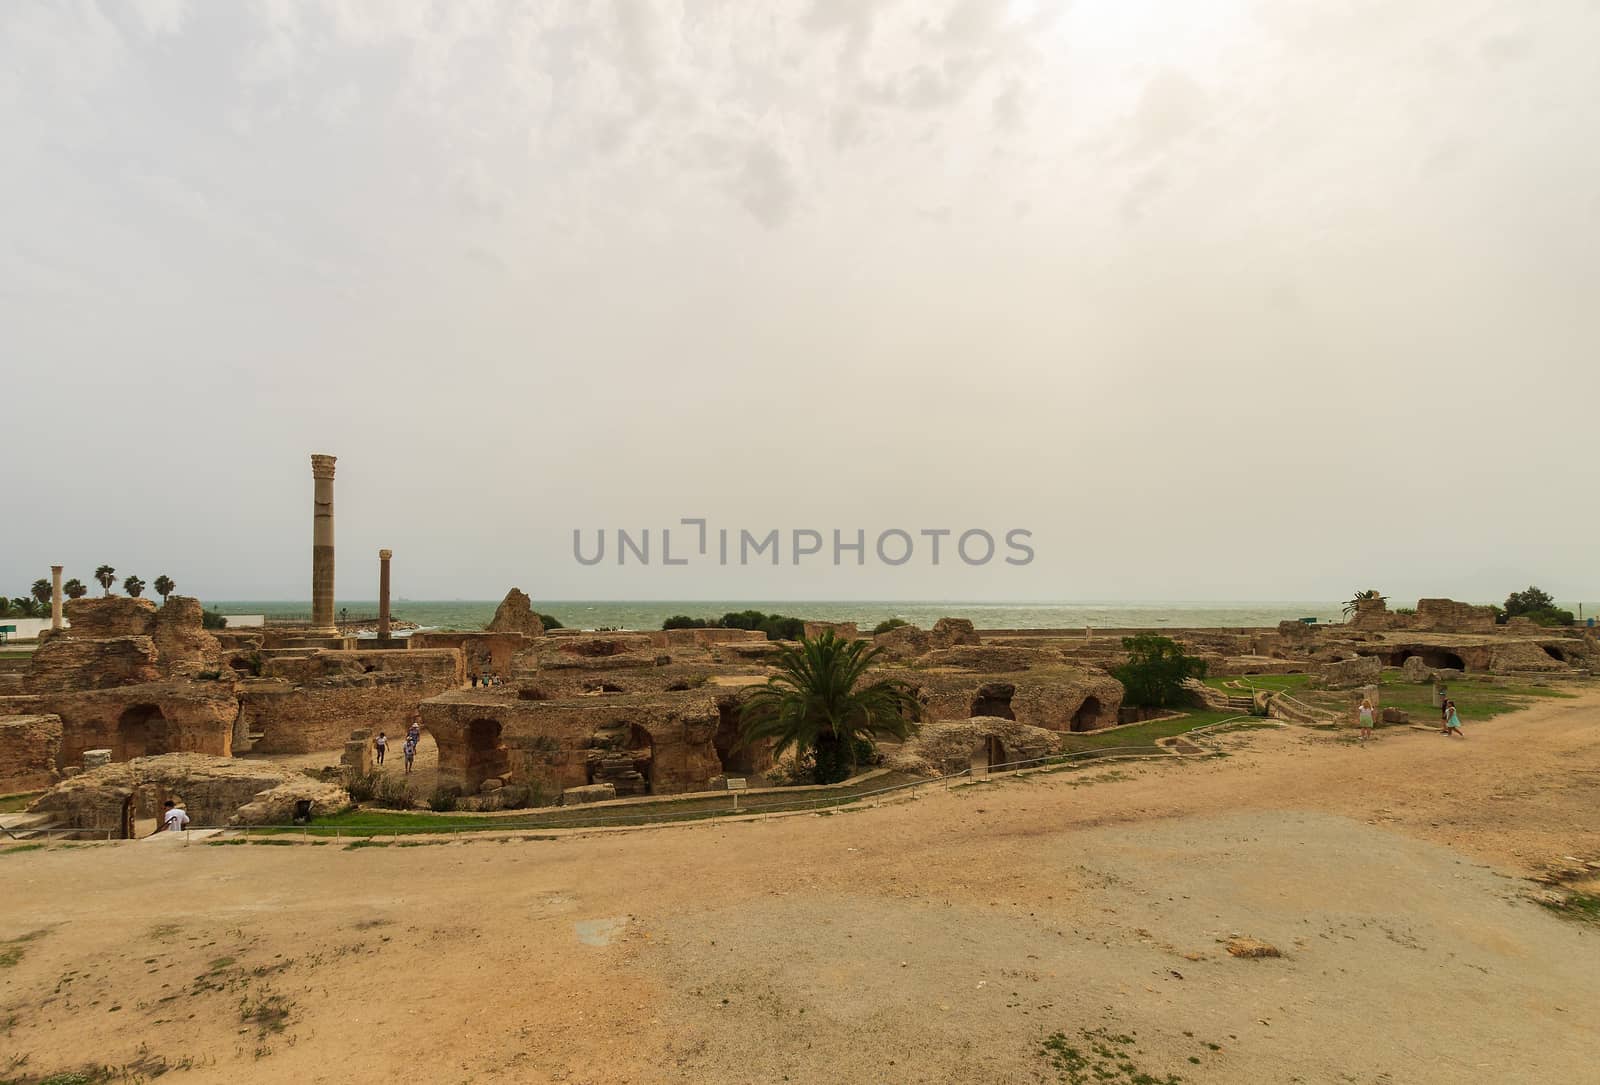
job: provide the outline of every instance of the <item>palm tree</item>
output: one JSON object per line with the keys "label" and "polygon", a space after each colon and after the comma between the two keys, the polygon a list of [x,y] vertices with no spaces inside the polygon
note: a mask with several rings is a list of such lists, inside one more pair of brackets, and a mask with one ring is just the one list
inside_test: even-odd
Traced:
{"label": "palm tree", "polygon": [[145,586],[145,582],[135,575],[129,575],[123,582],[123,586],[130,597],[139,598]]}
{"label": "palm tree", "polygon": [[171,578],[164,574],[157,576],[154,582],[154,589],[161,597],[164,605],[168,596],[172,594],[175,589],[175,583]]}
{"label": "palm tree", "polygon": [[78,578],[71,578],[63,586],[63,592],[70,599],[76,600],[87,594],[87,588]]}
{"label": "palm tree", "polygon": [[95,570],[94,577],[101,585],[108,597],[111,593],[111,588],[115,580],[115,569],[109,565],[102,565]]}
{"label": "palm tree", "polygon": [[882,679],[864,683],[865,674],[882,651],[861,640],[843,640],[830,629],[815,639],[803,638],[798,646],[784,649],[777,659],[778,673],[748,699],[741,711],[742,745],[769,738],[775,757],[792,748],[801,755],[814,754],[814,782],[831,783],[848,777],[855,767],[857,744],[870,744],[875,735],[904,739],[915,732],[919,704],[911,688],[899,681]]}
{"label": "palm tree", "polygon": [[1380,600],[1384,598],[1376,589],[1368,589],[1363,591],[1359,591],[1349,600],[1343,604],[1343,614],[1348,617],[1355,613],[1359,608],[1361,602],[1371,600]]}
{"label": "palm tree", "polygon": [[32,597],[42,605],[50,605],[53,598],[53,587],[49,580],[41,578],[32,583],[30,590]]}

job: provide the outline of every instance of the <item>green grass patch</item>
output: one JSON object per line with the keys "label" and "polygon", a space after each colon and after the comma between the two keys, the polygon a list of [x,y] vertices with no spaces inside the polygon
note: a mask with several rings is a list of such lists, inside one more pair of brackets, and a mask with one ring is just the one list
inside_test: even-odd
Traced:
{"label": "green grass patch", "polygon": [[42,850],[47,844],[35,842],[36,843],[24,843],[6,847],[0,850],[0,854],[12,854]]}
{"label": "green grass patch", "polygon": [[12,813],[24,811],[29,803],[44,792],[38,791],[23,793],[19,793],[0,796],[0,813]]}
{"label": "green grass patch", "polygon": [[1310,680],[1311,676],[1307,674],[1285,674],[1283,675],[1223,675],[1207,677],[1202,681],[1208,686],[1230,695],[1247,695],[1250,688],[1278,691],[1294,690],[1304,688]]}
{"label": "green grass patch", "polygon": [[1600,925],[1600,895],[1581,893],[1573,893],[1561,902],[1541,901],[1544,907],[1568,919],[1589,924]]}
{"label": "green grass patch", "polygon": [[1237,717],[1241,714],[1235,711],[1196,710],[1174,718],[1153,720],[1125,726],[1099,733],[1086,735],[1068,734],[1063,736],[1063,752],[1077,752],[1119,747],[1153,746],[1156,740],[1184,734],[1199,728]]}

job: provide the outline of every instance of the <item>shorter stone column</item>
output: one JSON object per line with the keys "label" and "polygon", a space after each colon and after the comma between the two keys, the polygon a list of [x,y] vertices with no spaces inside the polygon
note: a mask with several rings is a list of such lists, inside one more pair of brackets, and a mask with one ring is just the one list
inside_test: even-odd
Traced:
{"label": "shorter stone column", "polygon": [[63,624],[63,610],[62,565],[52,565],[52,595],[51,608],[52,630],[61,631]]}
{"label": "shorter stone column", "polygon": [[379,606],[377,635],[380,640],[387,641],[390,637],[390,566],[392,551],[388,549],[379,549],[380,565]]}

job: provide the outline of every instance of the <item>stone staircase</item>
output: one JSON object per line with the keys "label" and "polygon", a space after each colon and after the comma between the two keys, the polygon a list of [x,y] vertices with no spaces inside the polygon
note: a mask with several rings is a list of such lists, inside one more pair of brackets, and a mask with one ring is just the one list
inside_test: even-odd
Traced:
{"label": "stone staircase", "polygon": [[51,835],[47,830],[64,828],[52,814],[15,813],[0,816],[0,841],[47,840]]}
{"label": "stone staircase", "polygon": [[614,787],[616,797],[648,795],[649,783],[640,766],[648,766],[650,751],[629,749],[631,728],[625,721],[604,726],[593,733],[587,757],[590,782],[596,785],[609,784]]}

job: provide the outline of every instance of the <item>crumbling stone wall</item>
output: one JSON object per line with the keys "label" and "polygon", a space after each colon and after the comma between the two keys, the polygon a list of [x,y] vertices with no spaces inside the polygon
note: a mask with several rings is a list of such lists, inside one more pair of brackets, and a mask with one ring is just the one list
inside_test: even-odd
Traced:
{"label": "crumbling stone wall", "polygon": [[129,818],[158,818],[167,799],[183,804],[195,826],[290,823],[297,800],[311,800],[313,815],[334,813],[349,806],[349,797],[342,787],[312,779],[297,771],[260,762],[171,753],[89,770],[61,782],[30,804],[29,811],[54,814],[68,828],[107,830],[119,835]]}
{"label": "crumbling stone wall", "polygon": [[881,675],[905,680],[916,689],[928,720],[965,720],[977,714],[1004,715],[996,706],[1002,700],[1015,721],[1051,731],[1089,731],[1116,724],[1124,693],[1122,685],[1107,674],[1074,667],[1058,665],[1013,672],[934,673],[885,669]]}
{"label": "crumbling stone wall", "polygon": [[522,632],[418,632],[408,638],[410,650],[431,649],[456,649],[461,652],[464,662],[464,673],[511,675],[518,672],[514,657],[528,648],[532,639]]}
{"label": "crumbling stone wall", "polygon": [[58,636],[50,638],[35,651],[24,687],[29,693],[51,693],[78,690],[104,689],[156,681],[163,677],[155,639],[148,635],[124,635],[101,639],[86,639]]}
{"label": "crumbling stone wall", "polygon": [[502,779],[533,785],[548,795],[591,783],[595,766],[603,759],[602,736],[636,727],[648,737],[650,752],[648,771],[649,794],[674,794],[705,789],[722,770],[714,742],[721,719],[714,697],[701,690],[650,695],[611,695],[560,701],[522,701],[511,686],[484,691],[462,690],[429,699],[420,705],[423,724],[438,745],[440,779],[473,790],[497,772]]}
{"label": "crumbling stone wall", "polygon": [[59,777],[58,768],[62,734],[62,723],[59,717],[51,714],[0,715],[0,795],[39,790],[54,784]]}
{"label": "crumbling stone wall", "polygon": [[517,632],[532,637],[542,636],[545,630],[542,621],[534,611],[530,597],[518,588],[513,587],[504,598],[486,629],[491,632]]}
{"label": "crumbling stone wall", "polygon": [[231,755],[233,727],[239,709],[232,680],[194,681],[173,679],[105,689],[49,693],[30,698],[32,711],[58,715],[63,723],[59,767],[79,765],[85,749],[111,748],[115,760],[166,752],[192,752],[224,757]]}
{"label": "crumbling stone wall", "polygon": [[72,639],[99,639],[134,636],[154,637],[156,630],[156,604],[150,599],[121,596],[87,597],[64,602],[64,616],[69,624],[64,631],[65,636]]}
{"label": "crumbling stone wall", "polygon": [[342,749],[352,730],[386,731],[391,735],[403,734],[413,722],[421,722],[417,706],[428,697],[460,687],[464,683],[462,654],[454,649],[414,649],[403,651],[315,651],[305,656],[274,658],[263,662],[263,678],[240,684],[239,731],[254,736],[250,750],[265,753],[294,753]]}
{"label": "crumbling stone wall", "polygon": [[1418,599],[1416,612],[1411,624],[1413,629],[1443,632],[1493,632],[1496,627],[1494,608],[1487,606],[1476,606],[1444,598]]}

